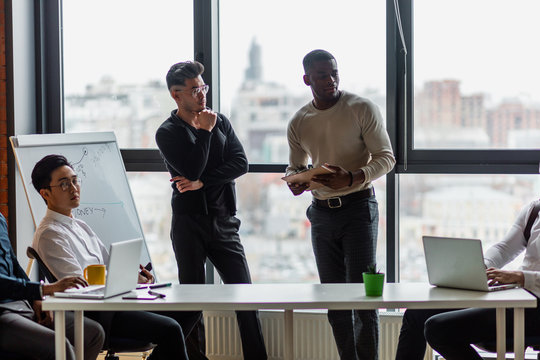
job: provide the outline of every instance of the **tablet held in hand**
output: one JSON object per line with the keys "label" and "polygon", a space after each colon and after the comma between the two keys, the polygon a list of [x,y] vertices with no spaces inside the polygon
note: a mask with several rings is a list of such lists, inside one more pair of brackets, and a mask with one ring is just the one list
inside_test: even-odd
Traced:
{"label": "tablet held in hand", "polygon": [[309,183],[309,187],[305,190],[308,191],[319,188],[325,186],[321,184],[310,180],[316,175],[334,173],[335,171],[323,165],[315,168],[312,168],[283,177],[281,178],[288,183],[297,183],[295,184]]}

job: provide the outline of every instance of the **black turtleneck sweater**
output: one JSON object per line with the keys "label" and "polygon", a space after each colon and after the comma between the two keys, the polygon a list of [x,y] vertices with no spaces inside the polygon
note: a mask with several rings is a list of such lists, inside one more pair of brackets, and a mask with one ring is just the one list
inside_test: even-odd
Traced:
{"label": "black turtleneck sweater", "polygon": [[196,129],[184,121],[176,115],[176,110],[172,110],[170,117],[162,123],[156,133],[156,141],[167,168],[172,177],[180,175],[192,181],[201,180],[205,186],[198,190],[180,193],[173,184],[172,208],[174,214],[208,214],[222,216],[233,216],[236,212],[235,179],[246,173],[248,169],[248,162],[244,150],[229,121],[224,115],[218,113],[216,124],[211,132],[201,129]]}

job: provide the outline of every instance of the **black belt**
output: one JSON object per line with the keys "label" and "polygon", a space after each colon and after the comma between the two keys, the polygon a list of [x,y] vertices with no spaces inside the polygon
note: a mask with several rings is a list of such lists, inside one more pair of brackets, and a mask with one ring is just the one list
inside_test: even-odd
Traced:
{"label": "black belt", "polygon": [[351,203],[355,201],[364,199],[369,197],[375,195],[375,191],[373,187],[366,189],[343,196],[337,197],[333,197],[325,200],[321,200],[313,198],[312,204],[318,207],[331,208],[331,209],[344,207]]}

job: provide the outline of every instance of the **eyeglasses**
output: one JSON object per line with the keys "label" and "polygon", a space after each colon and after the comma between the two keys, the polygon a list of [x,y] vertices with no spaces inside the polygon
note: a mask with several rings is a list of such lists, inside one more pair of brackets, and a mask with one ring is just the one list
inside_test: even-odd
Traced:
{"label": "eyeglasses", "polygon": [[63,192],[67,191],[72,186],[76,186],[74,187],[79,188],[80,186],[80,182],[79,178],[75,177],[70,180],[68,179],[62,181],[57,185],[49,185],[50,188],[55,187],[60,187]]}
{"label": "eyeglasses", "polygon": [[205,95],[208,93],[209,89],[209,85],[206,84],[201,86],[189,89],[179,89],[174,91],[191,91],[191,93],[192,97],[197,98],[198,96],[201,92]]}

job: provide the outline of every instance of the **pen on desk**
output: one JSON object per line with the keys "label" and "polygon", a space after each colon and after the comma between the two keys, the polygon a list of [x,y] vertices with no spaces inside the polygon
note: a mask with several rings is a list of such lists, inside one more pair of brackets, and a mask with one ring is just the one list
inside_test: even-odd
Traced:
{"label": "pen on desk", "polygon": [[150,290],[147,292],[151,295],[158,296],[160,298],[165,298],[166,296],[166,295],[161,293],[155,292],[151,290]]}
{"label": "pen on desk", "polygon": [[173,284],[169,282],[167,283],[153,284],[149,285],[149,288],[152,289],[160,288],[165,287],[169,287]]}

